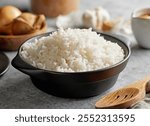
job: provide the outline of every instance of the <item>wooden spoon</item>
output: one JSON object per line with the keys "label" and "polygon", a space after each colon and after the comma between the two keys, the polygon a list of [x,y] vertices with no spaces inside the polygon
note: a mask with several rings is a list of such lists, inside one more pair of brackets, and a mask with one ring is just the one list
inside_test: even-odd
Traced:
{"label": "wooden spoon", "polygon": [[102,109],[103,108],[111,108],[109,109],[114,108],[118,109],[121,108],[128,108],[134,105],[145,97],[146,92],[150,92],[150,86],[149,79],[150,81],[150,76],[148,76],[141,80],[139,80],[125,87],[113,92],[106,95],[96,102],[95,107],[98,108]]}

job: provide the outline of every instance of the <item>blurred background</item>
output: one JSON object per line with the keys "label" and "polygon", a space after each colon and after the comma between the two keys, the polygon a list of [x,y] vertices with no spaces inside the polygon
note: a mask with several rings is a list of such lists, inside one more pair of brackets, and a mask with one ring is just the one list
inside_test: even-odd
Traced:
{"label": "blurred background", "polygon": [[[98,6],[102,6],[109,11],[112,15],[119,16],[124,16],[128,18],[130,17],[130,15],[135,8],[139,8],[146,7],[150,5],[150,0],[141,0],[143,1],[139,0],[80,0],[80,10],[84,10],[88,8],[93,8]],[[27,8],[29,11],[30,7],[30,0],[0,0],[0,6],[9,4],[14,5],[17,7],[21,8],[26,10]],[[119,11],[118,10],[119,8],[122,8],[120,9],[124,11]]]}

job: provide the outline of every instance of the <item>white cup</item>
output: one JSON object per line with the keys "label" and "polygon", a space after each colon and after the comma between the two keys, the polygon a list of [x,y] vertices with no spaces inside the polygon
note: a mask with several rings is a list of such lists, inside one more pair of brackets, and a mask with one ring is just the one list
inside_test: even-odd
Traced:
{"label": "white cup", "polygon": [[141,16],[146,14],[150,14],[150,8],[146,8],[144,9],[140,9],[133,12],[132,15],[131,24],[133,33],[139,45],[140,46],[144,48],[149,48],[150,50],[150,18],[141,18]]}

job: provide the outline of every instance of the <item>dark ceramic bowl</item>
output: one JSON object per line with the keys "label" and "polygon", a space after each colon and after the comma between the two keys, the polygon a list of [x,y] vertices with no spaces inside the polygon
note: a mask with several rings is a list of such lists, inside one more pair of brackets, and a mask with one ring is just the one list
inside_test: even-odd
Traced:
{"label": "dark ceramic bowl", "polygon": [[[18,53],[14,59],[13,58],[12,64],[15,68],[30,76],[31,79],[34,85],[41,90],[47,93],[57,96],[63,97],[78,98],[89,97],[97,95],[107,90],[112,87],[115,83],[117,79],[119,74],[125,67],[129,58],[131,52],[129,47],[126,43],[126,38],[125,40],[123,39],[122,41],[122,37],[117,38],[110,35],[104,34],[100,34],[107,40],[118,43],[118,45],[120,45],[124,51],[125,55],[124,59],[120,62],[116,64],[106,68],[93,71],[83,72],[76,72],[74,73],[64,72],[46,71],[48,70],[39,69],[34,67],[29,64],[21,57],[20,52],[22,49],[23,44],[18,51]],[[44,36],[47,36],[52,33],[45,33],[47,34],[40,35],[32,38],[26,41],[26,43],[34,42],[35,38],[38,39]]]}
{"label": "dark ceramic bowl", "polygon": [[4,53],[0,51],[0,77],[4,74],[6,73],[9,68],[9,59]]}

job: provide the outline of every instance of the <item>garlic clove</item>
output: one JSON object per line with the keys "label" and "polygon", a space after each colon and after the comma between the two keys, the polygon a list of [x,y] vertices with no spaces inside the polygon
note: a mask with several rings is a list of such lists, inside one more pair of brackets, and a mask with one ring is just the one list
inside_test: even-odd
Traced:
{"label": "garlic clove", "polygon": [[89,27],[96,28],[97,22],[97,18],[94,10],[86,10],[82,17],[82,19],[84,27],[89,28]]}
{"label": "garlic clove", "polygon": [[110,15],[107,10],[102,7],[99,7],[95,8],[95,10],[97,14],[97,16],[96,14],[97,18],[98,18],[102,19],[99,21],[103,22],[106,21],[110,21]]}
{"label": "garlic clove", "polygon": [[104,21],[102,27],[102,31],[106,32],[110,31],[114,28],[115,24],[113,21]]}
{"label": "garlic clove", "polygon": [[56,19],[56,26],[59,28],[65,28],[63,29],[67,28],[71,28],[82,27],[82,12],[80,11],[75,11],[77,12],[73,12],[68,15],[63,16],[65,15],[59,15]]}
{"label": "garlic clove", "polygon": [[103,23],[105,22],[109,22],[110,20],[110,16],[108,12],[108,11],[101,7],[98,7],[92,10],[86,10],[83,14],[82,19],[84,27],[88,28],[91,27],[94,29],[98,30],[103,31],[103,29],[105,30],[110,29],[109,26],[110,28],[110,23],[108,24]]}

